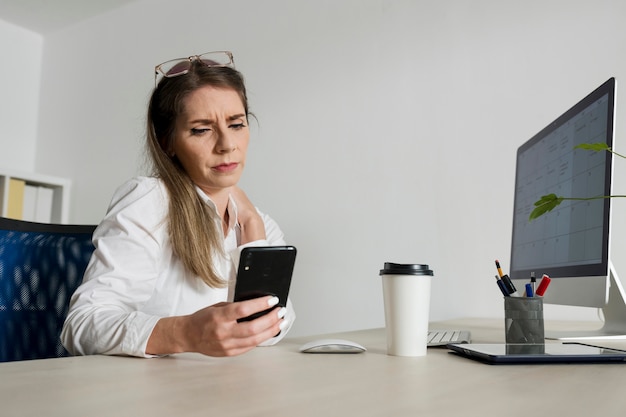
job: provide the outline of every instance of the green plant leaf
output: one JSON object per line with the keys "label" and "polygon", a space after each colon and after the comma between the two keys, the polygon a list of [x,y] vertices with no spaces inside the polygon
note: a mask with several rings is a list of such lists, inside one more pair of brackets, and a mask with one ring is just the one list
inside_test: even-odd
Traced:
{"label": "green plant leaf", "polygon": [[[562,197],[558,197],[554,194],[543,195],[539,200],[534,203],[535,208],[531,213],[529,217],[529,222],[552,210],[560,204],[564,200],[575,200],[586,201],[605,198],[614,198],[618,197],[622,198],[626,197],[626,195],[618,195],[600,196],[584,198],[578,198],[572,197],[568,198]],[[583,143],[573,147],[576,149],[588,150],[598,152],[604,151],[611,152],[612,154],[626,159],[626,156],[625,156],[613,151],[606,143]]]}
{"label": "green plant leaf", "polygon": [[612,152],[611,148],[605,143],[583,143],[574,147],[574,149],[579,149],[595,151],[595,152],[606,151]]}
{"label": "green plant leaf", "polygon": [[552,210],[556,207],[561,204],[565,197],[559,197],[553,193],[546,195],[542,196],[539,200],[534,203],[535,207],[531,213],[529,217],[529,222]]}

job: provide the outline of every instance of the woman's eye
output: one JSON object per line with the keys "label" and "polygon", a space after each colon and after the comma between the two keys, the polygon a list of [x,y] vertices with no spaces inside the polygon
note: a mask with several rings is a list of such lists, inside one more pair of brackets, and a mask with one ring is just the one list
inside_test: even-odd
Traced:
{"label": "woman's eye", "polygon": [[236,130],[244,129],[243,128],[247,126],[243,123],[239,123],[237,124],[232,124],[231,127],[232,128]]}
{"label": "woman's eye", "polygon": [[205,134],[211,130],[212,129],[206,128],[192,128],[191,130],[191,134],[195,136],[201,135]]}

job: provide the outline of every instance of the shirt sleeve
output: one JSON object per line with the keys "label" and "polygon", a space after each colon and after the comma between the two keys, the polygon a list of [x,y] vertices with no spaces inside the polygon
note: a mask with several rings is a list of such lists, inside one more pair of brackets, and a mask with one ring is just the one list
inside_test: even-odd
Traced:
{"label": "shirt sleeve", "polygon": [[[167,192],[161,182],[154,178],[141,177],[131,180],[116,190],[106,216],[95,231],[93,239],[95,250],[85,273],[83,282],[71,298],[69,311],[61,333],[61,342],[72,355],[100,354],[154,357],[145,353],[148,340],[158,320],[169,313],[159,314],[159,310],[147,308],[159,286],[159,278],[171,265],[174,256],[169,239],[166,216],[169,204]],[[283,234],[276,223],[268,216],[262,214],[267,238],[247,245],[265,246],[285,244]],[[290,326],[296,318],[291,303],[288,299],[286,319]],[[287,327],[279,336],[269,340],[264,345],[277,343],[287,332]],[[237,264],[242,246],[229,253],[236,256]]]}
{"label": "shirt sleeve", "polygon": [[148,300],[154,289],[162,253],[163,235],[166,231],[165,216],[168,205],[166,194],[155,179],[132,180],[120,187],[115,193],[106,216],[95,231],[93,239],[95,250],[85,273],[84,281],[71,298],[69,311],[62,330],[61,339],[67,350],[73,355],[101,354],[151,357],[144,352],[150,335],[160,317],[140,312],[141,306]]}
{"label": "shirt sleeve", "polygon": [[[277,246],[282,246],[287,244],[282,231],[276,222],[269,216],[259,211],[259,213],[264,223],[266,234],[266,239],[250,242],[239,246],[229,254],[234,264],[236,271],[238,268],[241,252],[246,247]],[[286,313],[284,319],[287,323],[287,327],[276,336],[260,344],[259,346],[270,346],[277,343],[284,338],[291,328],[296,318],[296,314],[290,297],[288,297],[286,309]]]}

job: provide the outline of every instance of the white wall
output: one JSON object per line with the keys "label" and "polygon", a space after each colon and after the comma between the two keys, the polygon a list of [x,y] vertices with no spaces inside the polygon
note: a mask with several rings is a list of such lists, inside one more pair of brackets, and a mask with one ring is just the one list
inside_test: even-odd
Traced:
{"label": "white wall", "polygon": [[[219,49],[233,50],[238,67],[247,77],[252,110],[258,117],[243,185],[255,203],[278,221],[299,253],[292,295],[299,315],[293,334],[307,334],[381,326],[384,322],[379,271],[385,261],[429,263],[435,271],[431,313],[433,319],[473,316],[502,317],[501,299],[493,279],[496,257],[507,267],[509,254],[515,148],[612,75],[626,80],[625,30],[626,4],[620,0],[483,1],[349,0],[298,1],[286,0],[211,2],[196,0],[139,0],[131,5],[45,37],[36,168],[41,173],[70,177],[74,183],[71,212],[72,222],[99,222],[115,187],[127,178],[140,172],[145,106],[153,84],[153,66],[168,59]],[[545,318],[590,317],[594,312],[548,307]],[[614,252],[623,254],[626,244],[618,240]],[[626,271],[626,262],[613,259],[618,270]],[[618,112],[618,141],[624,117]],[[626,187],[622,171],[617,184]]]}
{"label": "white wall", "polygon": [[0,15],[0,151],[0,167],[4,168],[29,172],[34,170],[37,132],[41,66],[43,42],[42,36],[2,20]]}

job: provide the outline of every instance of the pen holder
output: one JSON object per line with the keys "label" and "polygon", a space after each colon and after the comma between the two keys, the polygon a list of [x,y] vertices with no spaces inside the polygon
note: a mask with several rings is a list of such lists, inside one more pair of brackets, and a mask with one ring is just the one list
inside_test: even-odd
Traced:
{"label": "pen holder", "polygon": [[542,353],[544,349],[545,343],[543,309],[543,297],[504,297],[505,321],[505,336],[507,353]]}

